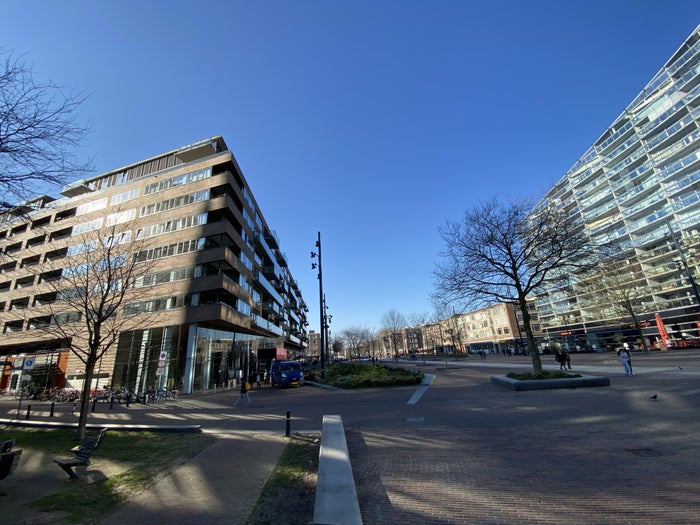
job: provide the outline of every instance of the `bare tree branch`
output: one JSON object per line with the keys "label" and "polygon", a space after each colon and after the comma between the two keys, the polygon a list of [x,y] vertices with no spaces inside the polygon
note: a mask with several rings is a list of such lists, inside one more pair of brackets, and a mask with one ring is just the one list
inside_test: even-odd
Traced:
{"label": "bare tree branch", "polygon": [[405,316],[396,310],[392,309],[383,314],[381,322],[383,328],[388,332],[390,339],[390,343],[394,351],[394,356],[398,361],[399,349],[403,349],[402,334],[402,330],[407,326],[407,322]]}
{"label": "bare tree branch", "polygon": [[76,115],[79,107],[88,97],[84,94],[67,93],[60,87],[52,82],[36,83],[31,67],[21,60],[13,57],[12,53],[0,48],[0,149],[0,210],[10,209],[20,202],[35,194],[35,187],[42,184],[63,185],[69,177],[79,177],[91,171],[91,163],[78,160],[74,152],[83,142],[88,132],[88,127],[78,123]]}
{"label": "bare tree branch", "polygon": [[[43,328],[64,341],[85,366],[85,372],[78,429],[79,438],[84,435],[93,376],[96,364],[105,354],[117,345],[121,333],[149,324],[149,311],[134,317],[124,310],[129,301],[134,301],[138,296],[137,280],[154,270],[154,261],[139,262],[135,254],[145,248],[143,241],[133,241],[128,225],[120,224],[74,237],[75,241],[68,249],[67,257],[54,262],[55,270],[60,270],[61,278],[47,282],[46,286],[55,293],[55,300],[48,305],[50,320]],[[43,272],[51,268],[51,262],[42,267]]]}
{"label": "bare tree branch", "polygon": [[447,222],[440,230],[445,248],[434,272],[435,287],[432,299],[437,308],[444,308],[450,305],[475,308],[498,302],[517,302],[522,312],[535,373],[540,373],[542,369],[538,352],[530,324],[530,315],[527,309],[527,298],[544,292],[550,287],[559,286],[567,281],[571,275],[591,265],[592,259],[591,246],[573,214],[550,205],[538,209],[523,201],[504,203],[494,198],[476,205],[467,212],[461,222]]}
{"label": "bare tree branch", "polygon": [[599,314],[599,319],[613,316],[628,317],[637,331],[639,339],[645,350],[649,352],[649,345],[643,334],[643,327],[641,316],[645,310],[643,302],[645,297],[651,300],[648,287],[644,277],[640,263],[609,257],[599,262],[596,267],[581,275],[578,285],[580,292],[581,300],[586,304],[590,304],[603,309]]}

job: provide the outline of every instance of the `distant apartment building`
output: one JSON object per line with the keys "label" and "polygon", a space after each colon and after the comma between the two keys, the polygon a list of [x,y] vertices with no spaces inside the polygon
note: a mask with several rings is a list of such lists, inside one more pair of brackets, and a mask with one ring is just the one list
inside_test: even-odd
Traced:
{"label": "distant apartment building", "polygon": [[320,360],[321,352],[321,333],[314,330],[310,330],[308,334],[308,344],[307,357],[312,360]]}
{"label": "distant apartment building", "polygon": [[[659,313],[672,337],[698,337],[700,296],[697,292],[698,267],[700,254],[700,27],[699,25],[660,70],[605,131],[574,164],[545,196],[536,208],[551,202],[579,219],[582,230],[596,244],[608,244],[627,268],[625,284],[633,293],[643,326],[644,337],[653,345],[659,341],[659,330],[654,320],[655,313]],[[551,341],[568,346],[617,346],[623,341],[638,341],[637,331],[629,317],[620,313],[599,295],[591,293],[574,281],[567,288],[551,288],[537,300],[537,308],[544,328]]]}
{"label": "distant apartment building", "polygon": [[[510,303],[498,303],[481,309],[457,314],[437,322],[427,323],[419,326],[423,343],[422,350],[431,353],[451,352],[466,353],[476,353],[482,351],[493,353],[519,354],[526,351],[527,345],[525,330],[519,308]],[[543,335],[534,302],[529,300],[528,304],[533,332],[539,349],[544,350]],[[406,334],[415,328],[405,330]]]}
{"label": "distant apartment building", "polygon": [[[222,386],[253,371],[269,367],[270,360],[295,357],[306,352],[307,307],[275,233],[267,223],[233,155],[221,137],[213,137],[64,187],[59,200],[42,195],[5,214],[0,225],[0,351],[2,370],[0,389],[15,389],[26,383],[38,388],[60,387],[79,388],[85,373],[82,362],[67,350],[68,344],[51,329],[59,323],[81,323],[84,312],[50,313],[59,310],[64,294],[59,285],[80,261],[79,236],[89,230],[113,236],[117,224],[120,242],[133,243],[135,260],[144,262],[145,273],[136,279],[129,300],[113,315],[130,317],[133,329],[120,333],[118,344],[99,361],[94,386],[124,387],[139,392],[152,388],[180,389],[184,393]],[[148,249],[138,248],[137,240],[148,240]],[[28,370],[27,359],[35,365]]]}
{"label": "distant apartment building", "polygon": [[403,330],[402,334],[404,349],[410,354],[418,353],[422,350],[423,346],[423,337],[422,330],[418,327],[408,327]]}

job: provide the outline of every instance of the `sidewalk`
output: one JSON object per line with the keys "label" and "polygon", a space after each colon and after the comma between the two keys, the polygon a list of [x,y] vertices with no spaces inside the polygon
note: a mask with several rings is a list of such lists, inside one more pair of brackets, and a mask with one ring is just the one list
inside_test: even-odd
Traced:
{"label": "sidewalk", "polygon": [[135,523],[142,525],[209,525],[214,523],[243,524],[249,516],[286,443],[286,439],[282,435],[264,434],[238,434],[217,435],[217,441],[191,461],[175,469],[171,474],[160,481],[149,491],[140,494],[104,521],[102,525],[121,525]]}

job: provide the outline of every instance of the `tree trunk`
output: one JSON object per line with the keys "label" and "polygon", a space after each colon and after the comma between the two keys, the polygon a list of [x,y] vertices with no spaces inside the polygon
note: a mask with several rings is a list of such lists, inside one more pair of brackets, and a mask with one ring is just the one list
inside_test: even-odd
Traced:
{"label": "tree trunk", "polygon": [[531,318],[527,306],[527,302],[525,297],[520,297],[518,302],[523,316],[523,322],[525,329],[528,346],[531,356],[533,367],[533,374],[541,374],[543,370],[539,353],[531,325]]}
{"label": "tree trunk", "polygon": [[91,352],[85,364],[85,378],[81,394],[79,418],[77,432],[77,439],[81,440],[85,437],[86,431],[87,420],[90,408],[90,395],[92,383],[92,379],[94,374],[94,369],[96,362],[95,353]]}
{"label": "tree trunk", "polygon": [[632,316],[633,322],[636,328],[639,335],[640,340],[642,343],[644,349],[646,353],[650,352],[650,350],[646,341],[643,334],[643,328],[641,325],[634,312],[632,312]]}

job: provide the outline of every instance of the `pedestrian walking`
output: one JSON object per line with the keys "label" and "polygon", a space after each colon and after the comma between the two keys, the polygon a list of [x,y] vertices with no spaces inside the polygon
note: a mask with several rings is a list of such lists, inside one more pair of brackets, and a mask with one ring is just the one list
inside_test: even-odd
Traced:
{"label": "pedestrian walking", "polygon": [[260,389],[261,387],[261,376],[259,372],[256,375],[256,389]]}
{"label": "pedestrian walking", "polygon": [[234,406],[238,406],[239,402],[245,397],[248,406],[252,406],[251,400],[250,400],[248,392],[250,388],[250,383],[244,380],[241,380],[241,386],[239,395],[234,403]]}
{"label": "pedestrian walking", "polygon": [[631,357],[628,350],[624,347],[619,349],[617,353],[619,361],[623,366],[625,370],[626,375],[631,377],[635,375],[632,368],[631,361]]}
{"label": "pedestrian walking", "polygon": [[264,372],[263,377],[263,381],[266,386],[269,386],[269,373],[267,369],[265,369]]}
{"label": "pedestrian walking", "polygon": [[555,361],[559,363],[560,368],[560,372],[562,370],[566,371],[566,359],[564,351],[558,348],[555,357]]}
{"label": "pedestrian walking", "polygon": [[570,354],[567,349],[563,349],[562,354],[563,354],[564,362],[568,368],[570,371],[571,369],[571,359]]}

